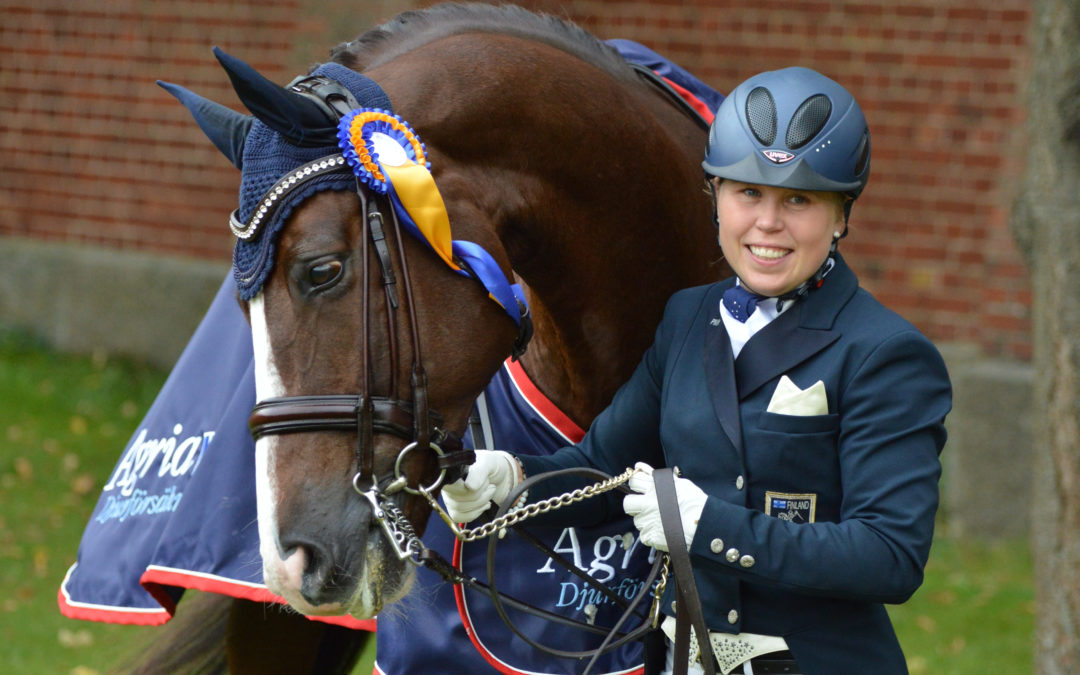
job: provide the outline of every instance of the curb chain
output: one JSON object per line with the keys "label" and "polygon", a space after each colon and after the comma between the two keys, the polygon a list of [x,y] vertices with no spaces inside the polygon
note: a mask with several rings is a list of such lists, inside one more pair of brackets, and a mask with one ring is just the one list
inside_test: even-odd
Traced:
{"label": "curb chain", "polygon": [[630,479],[635,469],[628,468],[622,474],[591,485],[538,502],[515,508],[504,515],[474,529],[458,529],[454,535],[463,542],[472,542],[489,536],[498,531],[504,530],[528,519],[616,489]]}

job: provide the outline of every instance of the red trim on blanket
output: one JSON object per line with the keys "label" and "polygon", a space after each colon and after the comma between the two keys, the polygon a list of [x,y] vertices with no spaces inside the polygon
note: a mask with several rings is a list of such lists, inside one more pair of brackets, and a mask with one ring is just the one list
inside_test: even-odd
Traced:
{"label": "red trim on blanket", "polygon": [[537,413],[556,431],[573,443],[579,442],[585,436],[585,431],[572,420],[538,389],[525,372],[520,362],[508,358],[504,364],[514,385],[522,396]]}
{"label": "red trim on blanket", "polygon": [[665,77],[660,76],[664,81],[676,91],[707,123],[711,125],[715,115],[715,111],[711,110],[703,101],[695,96],[688,90]]}
{"label": "red trim on blanket", "polygon": [[[456,606],[464,628],[472,644],[476,650],[495,670],[506,675],[524,675],[519,671],[515,670],[498,659],[485,648],[477,636],[465,603],[463,585],[455,584],[453,588]],[[461,552],[462,544],[460,540],[455,539],[452,561],[453,566],[460,570],[461,564]]]}
{"label": "red trim on blanket", "polygon": [[[162,587],[171,586],[214,593],[257,602],[287,604],[283,598],[272,593],[260,584],[248,584],[213,575],[157,566],[150,566],[140,579],[140,584],[160,603],[172,613],[175,608],[170,606],[171,599]],[[375,631],[375,623],[374,619],[360,620],[347,616],[312,616],[307,618],[312,620],[359,630]]]}
{"label": "red trim on blanket", "polygon": [[68,570],[58,590],[57,600],[59,609],[62,615],[69,618],[90,621],[118,624],[152,626],[161,625],[171,620],[172,616],[165,608],[136,608],[118,607],[73,601],[67,593],[66,586],[69,579],[77,565],[72,565]]}
{"label": "red trim on blanket", "polygon": [[[176,604],[163,587],[168,586],[210,592],[235,598],[259,602],[286,604],[284,599],[272,593],[260,584],[247,584],[219,576],[151,565],[140,579],[140,584],[162,607],[156,608],[139,609],[73,602],[64,591],[74,565],[69,570],[58,591],[58,603],[61,614],[69,618],[99,622],[134,625],[153,626],[166,624],[175,614]],[[349,616],[327,616],[323,617],[307,617],[312,620],[358,630],[375,631],[375,619],[359,620]]]}

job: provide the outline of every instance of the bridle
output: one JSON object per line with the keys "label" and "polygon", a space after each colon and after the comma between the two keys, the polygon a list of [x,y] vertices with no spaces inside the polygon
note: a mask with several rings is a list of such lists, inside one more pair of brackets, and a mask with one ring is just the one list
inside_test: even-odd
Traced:
{"label": "bridle", "polygon": [[[428,389],[411,278],[399,217],[387,198],[371,193],[358,180],[356,192],[361,206],[362,240],[362,283],[361,385],[359,394],[325,394],[276,397],[257,402],[248,423],[255,440],[267,435],[323,431],[356,431],[356,469],[352,480],[353,488],[371,502],[376,517],[399,558],[418,562],[422,544],[411,526],[390,497],[402,491],[414,495],[436,492],[444,482],[456,481],[475,458],[473,451],[463,448],[460,436],[443,428],[444,418],[429,405]],[[386,396],[374,396],[372,383],[370,262],[373,255],[379,263],[384,291],[390,367],[390,393]],[[253,213],[252,220],[267,222],[288,191],[296,188],[312,177],[332,172],[352,172],[338,153],[314,160],[288,174],[269,190],[260,211]],[[333,79],[321,76],[309,76],[296,79],[288,88],[318,103],[330,119],[337,119],[360,105],[350,91]],[[401,361],[398,348],[397,311],[400,307],[398,285],[402,289],[407,310],[406,319],[412,343],[411,400],[402,399],[396,375]],[[411,484],[404,472],[405,459],[413,452],[431,451],[436,456],[438,475],[429,485]],[[392,435],[406,441],[395,462],[392,474],[380,476],[375,475],[374,438],[376,434]],[[515,358],[523,353],[533,330],[526,306],[519,302],[521,318],[513,352]],[[400,282],[395,272],[387,237],[385,213],[389,214],[397,244]],[[252,224],[238,222],[234,213],[231,224],[237,237],[251,236]]]}
{"label": "bridle", "polygon": [[[383,527],[399,558],[415,559],[418,539],[403,530],[409,522],[400,514],[388,518],[387,513],[398,511],[389,497],[401,491],[419,496],[418,485],[411,484],[404,473],[405,458],[413,452],[427,450],[435,454],[439,473],[432,483],[423,487],[429,492],[437,491],[445,481],[455,481],[474,459],[473,450],[464,450],[460,436],[442,428],[443,417],[429,406],[427,377],[425,371],[407,258],[401,238],[401,231],[394,216],[401,281],[395,276],[383,226],[384,218],[374,199],[359,190],[363,233],[361,289],[362,303],[361,355],[362,378],[359,394],[302,395],[265,399],[254,406],[249,425],[255,439],[271,434],[324,431],[355,431],[357,435],[353,488],[372,503],[378,524]],[[375,250],[381,269],[386,307],[390,372],[396,374],[400,361],[396,312],[401,307],[396,288],[400,282],[407,308],[406,319],[412,340],[411,401],[400,397],[397,375],[391,376],[389,396],[374,396],[372,383],[370,270],[371,248]],[[373,440],[376,434],[392,435],[407,442],[397,456],[392,475],[376,476]]]}

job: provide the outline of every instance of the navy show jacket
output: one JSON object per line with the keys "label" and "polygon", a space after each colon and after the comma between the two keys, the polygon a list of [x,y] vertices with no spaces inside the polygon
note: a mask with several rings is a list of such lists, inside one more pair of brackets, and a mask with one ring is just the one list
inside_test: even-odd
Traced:
{"label": "navy show jacket", "polygon": [[[882,603],[902,603],[920,586],[929,553],[938,501],[939,455],[946,439],[944,419],[951,406],[951,386],[941,354],[918,330],[863,290],[840,256],[824,283],[753,336],[735,360],[720,315],[720,298],[735,279],[676,292],[669,301],[654,341],[635,371],[593,423],[582,442],[545,457],[520,456],[527,476],[569,466],[592,466],[613,475],[641,460],[655,467],[674,466],[709,495],[690,550],[709,629],[784,636],[804,673],[907,672],[904,656]],[[830,412],[817,416],[789,416],[765,411],[783,374],[802,389],[823,381]],[[621,502],[609,498],[605,504],[569,510],[562,517],[601,520],[621,513]],[[530,489],[530,501],[562,491],[566,486],[552,479]],[[766,516],[766,504],[784,506],[787,498],[800,500],[801,508]],[[670,583],[661,607],[672,615]]]}

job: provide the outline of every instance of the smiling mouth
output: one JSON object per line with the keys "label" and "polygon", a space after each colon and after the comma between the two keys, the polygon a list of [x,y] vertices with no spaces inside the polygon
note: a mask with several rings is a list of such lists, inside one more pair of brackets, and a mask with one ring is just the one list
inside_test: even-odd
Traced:
{"label": "smiling mouth", "polygon": [[789,254],[791,251],[790,249],[769,247],[753,245],[748,245],[748,248],[753,255],[760,258],[771,260],[779,259]]}

